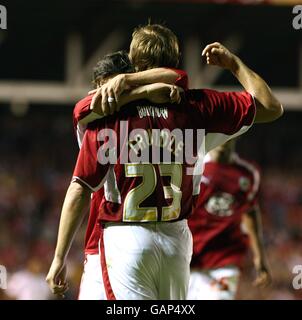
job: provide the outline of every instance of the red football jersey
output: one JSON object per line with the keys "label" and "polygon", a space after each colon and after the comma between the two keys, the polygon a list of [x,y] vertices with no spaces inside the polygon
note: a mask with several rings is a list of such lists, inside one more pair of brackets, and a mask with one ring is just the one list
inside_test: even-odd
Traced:
{"label": "red football jersey", "polygon": [[[93,192],[90,205],[90,209],[85,238],[84,246],[85,248],[85,254],[98,254],[99,250],[98,247],[98,243],[100,236],[100,232],[99,228],[97,224],[98,213],[98,209],[101,203],[104,193],[104,189],[102,188],[94,193]],[[87,121],[87,117],[91,114],[90,106],[93,95],[88,95],[77,103],[74,109],[73,114],[73,121],[74,129],[80,149],[84,135],[85,131],[91,124],[89,123],[81,124],[81,122],[85,117]],[[93,121],[93,117],[89,120]]]}
{"label": "red football jersey", "polygon": [[[84,135],[86,129],[88,124],[100,118],[99,115],[91,111],[90,107],[91,101],[93,97],[93,94],[87,96],[78,102],[75,106],[73,113],[73,120],[74,128],[77,138],[79,146],[81,146]],[[178,74],[178,78],[176,80],[174,84],[184,89],[188,89],[188,77],[186,72],[182,70],[169,68],[169,69],[174,71]]]}
{"label": "red football jersey", "polygon": [[[97,226],[98,209],[101,203],[104,193],[104,189],[103,188],[92,194],[90,210],[86,233],[85,238],[85,254],[97,254],[99,250],[98,247],[98,243],[100,236],[100,231],[98,225]],[[75,133],[78,141],[79,147],[81,147],[85,131],[89,127],[90,123],[98,118],[98,115],[91,112],[90,107],[91,101],[93,97],[93,94],[87,96],[78,102],[75,107],[73,113],[73,121]],[[188,89],[188,77],[185,71],[176,69],[172,69],[180,76],[176,80],[175,85],[183,88],[184,89]],[[84,120],[84,123],[81,122]]]}
{"label": "red football jersey", "polygon": [[[158,106],[136,102],[136,107],[124,109],[116,116],[112,116],[99,120],[87,128],[74,172],[74,179],[86,185],[93,191],[98,191],[104,184],[105,194],[99,209],[99,218],[101,222],[133,222],[174,221],[185,218],[192,212],[192,195],[199,191],[199,183],[196,189],[193,176],[186,173],[190,164],[166,163],[157,164],[145,163],[124,163],[124,158],[130,156],[132,143],[129,139],[134,129],[141,128],[147,131],[168,129],[172,131],[179,128],[185,137],[185,129],[190,129],[196,137],[200,129],[204,129],[205,133],[203,137],[203,154],[195,142],[197,138],[186,144],[192,144],[193,155],[198,156],[195,166],[201,156],[213,148],[244,132],[252,125],[256,110],[252,96],[246,92],[240,93],[231,92],[225,93],[212,90],[188,90],[180,105]],[[105,156],[102,152],[109,140],[103,139],[108,133],[113,134],[113,140],[116,147],[110,149],[109,154],[115,155],[117,162],[113,165],[105,162]],[[127,132],[123,127],[127,125]]]}
{"label": "red football jersey", "polygon": [[217,268],[229,265],[233,265],[240,266],[248,248],[248,237],[241,228],[242,216],[243,214],[252,210],[257,203],[260,180],[259,170],[251,163],[238,157],[237,153],[233,153],[231,163],[227,164],[218,163],[210,160],[210,155],[205,156],[205,164],[201,186],[201,191],[193,212],[189,220],[189,226],[192,232],[193,238],[193,254],[191,267],[202,269]]}
{"label": "red football jersey", "polygon": [[182,70],[178,69],[170,68],[168,69],[175,71],[178,75],[178,77],[175,81],[175,85],[180,87],[184,89],[185,90],[187,90],[189,86],[188,83],[188,76],[186,72]]}

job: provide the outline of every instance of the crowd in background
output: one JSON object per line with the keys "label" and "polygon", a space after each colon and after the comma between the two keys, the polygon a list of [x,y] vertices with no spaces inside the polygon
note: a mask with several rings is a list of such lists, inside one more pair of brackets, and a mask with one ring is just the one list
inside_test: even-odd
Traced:
{"label": "crowd in background", "polygon": [[[8,290],[0,290],[0,299],[54,299],[44,280],[53,255],[61,207],[70,180],[78,149],[72,127],[71,115],[72,109],[58,106],[55,113],[52,108],[32,107],[26,116],[16,117],[11,114],[8,108],[1,111],[0,124],[0,262],[8,271]],[[251,257],[247,257],[237,299],[302,299],[302,290],[294,290],[292,283],[294,275],[292,271],[294,265],[302,264],[302,167],[288,165],[285,159],[269,159],[259,164],[262,168],[261,203],[264,231],[264,237],[273,278],[273,284],[269,287],[261,290],[252,286],[254,274]],[[77,236],[68,261],[70,286],[66,299],[76,299],[84,259],[83,246],[85,228],[85,224]],[[255,154],[255,159],[261,160],[263,156],[260,152],[276,146],[260,146],[251,150],[247,148],[261,142],[256,134],[248,133],[248,138],[242,138],[239,145],[239,151],[241,146],[244,153]],[[297,148],[296,156],[301,154],[300,146],[293,143],[292,148]],[[276,137],[272,144],[281,140]],[[285,132],[280,131],[280,137]]]}

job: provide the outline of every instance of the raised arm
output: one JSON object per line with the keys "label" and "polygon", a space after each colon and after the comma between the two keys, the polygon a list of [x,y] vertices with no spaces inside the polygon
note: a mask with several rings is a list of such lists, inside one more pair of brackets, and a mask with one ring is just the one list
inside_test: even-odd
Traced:
{"label": "raised arm", "polygon": [[257,274],[254,284],[258,286],[265,286],[271,283],[271,277],[268,266],[266,258],[264,246],[262,229],[261,212],[259,206],[256,206],[255,208],[243,215],[243,223],[248,233],[250,240],[251,247],[253,254],[253,258],[255,267]]}
{"label": "raised arm", "polygon": [[66,259],[75,235],[81,224],[89,204],[91,191],[85,187],[76,182],[72,182],[69,187],[66,194],[61,214],[57,243],[53,260],[49,271],[46,280],[52,292],[61,296],[68,290],[68,284],[66,281]]}
{"label": "raised arm", "polygon": [[255,122],[268,122],[273,121],[280,117],[283,113],[283,108],[280,102],[276,98],[267,84],[260,76],[249,68],[241,61],[239,57],[232,53],[226,48],[218,42],[215,42],[205,47],[202,53],[203,56],[206,56],[207,64],[220,66],[221,67],[227,69],[232,72],[247,92],[249,92],[255,99],[257,111],[256,113]]}

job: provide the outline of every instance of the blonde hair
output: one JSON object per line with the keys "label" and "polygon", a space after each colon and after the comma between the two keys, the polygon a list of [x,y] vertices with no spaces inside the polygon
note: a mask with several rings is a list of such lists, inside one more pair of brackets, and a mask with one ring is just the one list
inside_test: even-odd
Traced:
{"label": "blonde hair", "polygon": [[132,35],[132,40],[130,46],[129,56],[137,71],[145,70],[156,67],[168,67],[175,68],[178,66],[180,54],[178,40],[175,34],[170,29],[158,24],[149,24],[135,29]]}

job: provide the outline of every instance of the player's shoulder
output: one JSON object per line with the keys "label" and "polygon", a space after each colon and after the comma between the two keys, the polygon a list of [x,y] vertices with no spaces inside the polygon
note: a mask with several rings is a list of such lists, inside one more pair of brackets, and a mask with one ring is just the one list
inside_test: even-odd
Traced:
{"label": "player's shoulder", "polygon": [[261,169],[259,164],[255,161],[241,156],[236,153],[233,153],[233,159],[234,163],[240,167],[244,168],[246,170],[255,175],[255,174],[260,175]]}
{"label": "player's shoulder", "polygon": [[209,108],[207,107],[211,107],[211,103],[208,103],[212,100],[209,98],[210,92],[209,93],[208,90],[212,91],[209,89],[188,89],[187,91],[186,89],[182,95],[182,104],[185,108],[186,112],[188,112],[188,110],[193,113],[193,114],[197,112],[203,114],[205,110]]}
{"label": "player's shoulder", "polygon": [[91,111],[90,109],[90,105],[93,97],[93,93],[92,95],[88,95],[82,99],[77,102],[73,110],[73,118],[76,124],[82,120],[88,115],[89,115]]}
{"label": "player's shoulder", "polygon": [[89,95],[88,95],[77,102],[75,105],[73,112],[74,117],[76,118],[80,117],[82,113],[86,111],[87,107],[90,106],[93,96],[93,94]]}
{"label": "player's shoulder", "polygon": [[245,91],[232,92],[234,91],[219,91],[212,89],[206,88],[202,88],[200,89],[191,89],[185,90],[185,96],[187,100],[192,101],[197,101],[199,102],[204,100],[219,101],[219,99],[226,99],[231,98],[236,99],[251,98],[251,94]]}
{"label": "player's shoulder", "polygon": [[80,106],[85,106],[89,104],[89,106],[91,102],[93,97],[93,94],[92,94],[85,96],[85,97],[78,101],[75,105],[75,107]]}
{"label": "player's shoulder", "polygon": [[204,164],[207,164],[213,162],[212,158],[210,153],[207,153],[204,158],[203,161]]}
{"label": "player's shoulder", "polygon": [[203,175],[204,176],[211,176],[215,174],[216,173],[221,170],[221,167],[219,163],[213,160],[210,154],[211,153],[207,153],[204,158],[203,161],[204,168]]}
{"label": "player's shoulder", "polygon": [[187,106],[196,110],[205,116],[213,113],[214,110],[219,111],[223,111],[223,109],[221,108],[214,108],[223,104],[220,102],[225,99],[222,96],[223,94],[215,90],[204,88],[200,88],[202,89],[193,89],[185,90],[185,95],[184,93],[185,98],[184,101]]}
{"label": "player's shoulder", "polygon": [[204,88],[200,88],[202,89],[189,89],[185,90],[184,95],[185,93],[185,99],[189,101],[200,101],[209,95],[210,95],[213,90]]}

